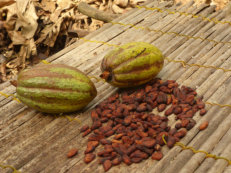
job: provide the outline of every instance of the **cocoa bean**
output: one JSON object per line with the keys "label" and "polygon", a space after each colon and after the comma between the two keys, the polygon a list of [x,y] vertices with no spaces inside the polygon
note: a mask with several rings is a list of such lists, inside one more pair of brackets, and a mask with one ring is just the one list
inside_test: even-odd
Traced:
{"label": "cocoa bean", "polygon": [[189,119],[183,119],[181,122],[181,126],[184,127],[186,127],[189,123],[190,122]]}
{"label": "cocoa bean", "polygon": [[99,144],[99,142],[97,141],[90,141],[87,143],[87,147],[85,151],[85,154],[89,153],[94,151],[95,149]]}
{"label": "cocoa bean", "polygon": [[132,163],[129,157],[128,157],[125,153],[122,157],[124,163],[128,165],[131,165]]}
{"label": "cocoa bean", "polygon": [[101,139],[100,142],[102,145],[107,145],[108,144],[109,145],[113,143],[109,140],[105,139]]}
{"label": "cocoa bean", "polygon": [[[109,157],[111,154],[112,153],[104,150],[99,152],[96,154],[100,157]],[[103,160],[102,159],[102,161],[103,161]]]}
{"label": "cocoa bean", "polygon": [[181,113],[182,113],[182,109],[181,106],[175,106],[173,110],[173,112],[176,116],[177,115]]}
{"label": "cocoa bean", "polygon": [[98,130],[104,134],[112,130],[112,127],[108,125],[104,126],[103,126],[99,128],[100,129]]}
{"label": "cocoa bean", "polygon": [[206,114],[207,113],[207,109],[206,111],[204,108],[200,110],[200,115],[202,116]]}
{"label": "cocoa bean", "polygon": [[104,123],[108,121],[108,117],[103,117],[100,119],[101,123]]}
{"label": "cocoa bean", "polygon": [[147,110],[147,103],[141,103],[137,108],[136,110],[139,112],[143,112]]}
{"label": "cocoa bean", "polygon": [[89,153],[90,154],[86,154],[84,158],[84,162],[87,163],[89,163],[95,159],[96,155],[95,154]]}
{"label": "cocoa bean", "polygon": [[155,160],[161,160],[163,156],[162,152],[158,151],[159,152],[154,152],[152,155],[152,159]]}
{"label": "cocoa bean", "polygon": [[101,114],[102,117],[107,117],[107,114],[111,114],[112,112],[112,110],[110,109],[105,109],[107,110],[103,110]]}
{"label": "cocoa bean", "polygon": [[174,137],[181,138],[182,138],[186,135],[187,131],[183,129],[181,130],[180,130],[174,134]]}
{"label": "cocoa bean", "polygon": [[145,147],[150,148],[154,147],[155,143],[156,145],[156,140],[151,138],[144,140],[142,140],[141,145],[143,145]]}
{"label": "cocoa bean", "polygon": [[167,99],[168,99],[166,94],[162,92],[159,92],[159,93],[156,100],[158,104],[166,104],[167,103]]}
{"label": "cocoa bean", "polygon": [[91,130],[93,130],[97,129],[102,126],[102,124],[100,120],[95,120],[92,125]]}
{"label": "cocoa bean", "polygon": [[99,116],[97,112],[95,111],[97,110],[92,110],[91,115],[91,119],[92,117],[93,122],[99,119]]}
{"label": "cocoa bean", "polygon": [[[172,99],[171,95],[167,95],[167,103],[166,104],[168,105],[172,103]],[[170,92],[171,92],[171,91],[170,90]]]}
{"label": "cocoa bean", "polygon": [[99,141],[105,137],[101,134],[91,134],[93,135],[89,136],[88,141]]}
{"label": "cocoa bean", "polygon": [[91,133],[91,129],[87,129],[89,130],[84,131],[82,135],[82,137],[84,137]]}
{"label": "cocoa bean", "polygon": [[116,165],[118,165],[122,162],[122,158],[119,156],[117,157],[116,158],[112,160],[112,164],[115,166]]}
{"label": "cocoa bean", "polygon": [[139,163],[144,159],[140,157],[133,157],[132,159],[131,157],[131,162],[134,163]]}
{"label": "cocoa bean", "polygon": [[172,106],[165,111],[165,116],[168,116],[173,113],[173,108],[175,107]]}
{"label": "cocoa bean", "polygon": [[126,153],[128,154],[126,155],[129,155],[136,150],[136,145],[134,144],[132,145],[128,148]]}
{"label": "cocoa bean", "polygon": [[176,129],[178,129],[182,128],[182,124],[180,123],[176,123],[175,126]]}
{"label": "cocoa bean", "polygon": [[127,116],[124,120],[124,125],[127,126],[131,124],[132,120],[132,116]]}
{"label": "cocoa bean", "polygon": [[89,126],[87,125],[85,125],[81,127],[80,131],[81,133],[84,132],[89,129]]}
{"label": "cocoa bean", "polygon": [[[139,150],[144,152],[150,156],[151,156],[154,150],[155,149],[151,149],[146,147],[142,145],[137,145],[136,148],[139,149]],[[129,154],[128,153],[128,155],[129,155]]]}
{"label": "cocoa bean", "polygon": [[148,93],[152,91],[152,87],[153,86],[147,85],[145,87],[145,92]]}
{"label": "cocoa bean", "polygon": [[103,167],[105,172],[107,172],[112,166],[112,164],[110,160],[106,160],[105,162],[104,160]]}
{"label": "cocoa bean", "polygon": [[204,121],[204,122],[200,124],[199,129],[200,130],[202,131],[203,130],[207,128],[209,123],[207,122],[209,121]]}
{"label": "cocoa bean", "polygon": [[170,148],[172,148],[176,142],[176,139],[172,136],[168,136],[167,146]]}
{"label": "cocoa bean", "polygon": [[177,129],[176,128],[173,128],[169,131],[169,135],[172,136],[177,132]]}
{"label": "cocoa bean", "polygon": [[166,106],[166,104],[160,104],[160,106],[159,104],[157,108],[159,112],[163,112],[161,111],[165,110]]}
{"label": "cocoa bean", "polygon": [[123,136],[122,138],[122,142],[125,144],[127,144],[131,145],[135,142],[128,136]]}
{"label": "cocoa bean", "polygon": [[154,91],[152,92],[151,92],[147,95],[153,100],[151,101],[155,101],[158,95],[158,93]]}
{"label": "cocoa bean", "polygon": [[70,150],[69,151],[67,154],[68,159],[69,158],[74,157],[77,153],[78,155],[78,149],[74,148]]}

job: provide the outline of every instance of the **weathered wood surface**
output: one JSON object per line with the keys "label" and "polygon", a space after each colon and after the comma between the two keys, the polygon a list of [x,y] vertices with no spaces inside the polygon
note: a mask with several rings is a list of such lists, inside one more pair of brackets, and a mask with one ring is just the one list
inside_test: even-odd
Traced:
{"label": "weathered wood surface", "polygon": [[[83,125],[92,123],[89,117],[89,110],[117,90],[115,88],[101,81],[93,79],[98,91],[98,95],[90,105],[85,109],[83,113],[74,113],[69,116],[76,117],[82,121],[81,125],[76,121],[68,121],[68,119],[46,115],[30,109],[23,105],[11,99],[0,96],[0,163],[9,164],[22,172],[36,173],[37,172],[51,173],[64,172],[70,173],[97,172],[103,172],[102,166],[97,164],[97,159],[87,165],[83,161],[84,152],[87,139],[80,136],[79,128]],[[148,30],[136,29],[132,27],[112,24],[107,24],[97,31],[87,36],[86,39],[108,42],[112,44],[121,44],[133,41],[144,41],[152,43],[161,49],[166,57],[176,60],[183,60],[188,63],[192,64],[211,65],[227,69],[231,69],[231,53],[230,44],[214,44],[211,40],[226,42],[230,41],[231,35],[231,26],[228,24],[216,24],[200,18],[194,18],[177,13],[173,14],[142,9],[134,9],[114,21],[147,27],[153,30],[161,30],[165,32],[174,32],[195,37],[202,37],[209,40],[194,39],[172,34],[165,34]],[[222,172],[227,173],[231,172],[231,168],[226,160],[215,160],[212,158],[206,158],[205,154],[199,153],[195,154],[190,150],[182,150],[179,146],[175,146],[170,150],[166,147],[163,148],[164,158],[160,161],[154,161],[150,158],[138,164],[132,164],[130,167],[123,164],[112,168],[109,172],[127,172],[138,173],[142,172],[153,173],[202,173],[206,172],[213,173],[217,173]],[[227,107],[223,108],[207,105],[208,113],[203,117],[196,115],[195,119],[198,123],[180,142],[200,150],[204,150],[213,154],[231,159],[231,109]],[[163,69],[158,76],[164,79],[172,79],[181,84],[196,88],[199,95],[204,95],[204,101],[214,102],[222,104],[231,104],[231,71],[226,72],[210,68],[189,67],[183,68],[181,64],[166,61]],[[76,67],[88,74],[98,76],[100,72],[99,66],[103,57],[112,47],[98,43],[85,42],[81,40],[51,57],[47,60],[53,63],[62,63]],[[158,3],[158,0],[147,4],[148,7],[158,7],[201,15],[222,20],[226,20],[224,11],[214,12],[214,7],[204,5],[199,7],[193,6],[193,2],[184,6],[170,6],[169,3]],[[15,94],[15,88],[7,83],[0,86],[1,92],[11,94]],[[74,147],[78,148],[79,152],[78,156],[71,159],[66,159],[66,154],[69,149]],[[203,120],[207,120],[211,123],[205,131],[199,132],[198,127]],[[174,125],[174,116],[170,117],[170,125]],[[11,172],[10,169],[1,169],[0,172]]]}

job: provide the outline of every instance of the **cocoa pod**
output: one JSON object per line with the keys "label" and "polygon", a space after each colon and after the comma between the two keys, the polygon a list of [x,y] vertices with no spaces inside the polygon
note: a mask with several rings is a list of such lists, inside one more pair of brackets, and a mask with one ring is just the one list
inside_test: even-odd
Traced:
{"label": "cocoa pod", "polygon": [[16,86],[17,97],[20,101],[29,107],[42,112],[49,113],[63,113],[72,112],[80,110],[86,106],[90,102],[94,99],[97,94],[96,88],[90,79],[84,73],[73,67],[62,64],[47,64],[45,65],[39,65],[32,68],[23,70],[19,73],[17,81],[17,88]]}
{"label": "cocoa pod", "polygon": [[[162,69],[164,60],[162,54],[160,50],[154,46],[150,44],[142,42],[135,42],[131,43],[128,43],[117,48],[108,53],[103,59],[101,66],[102,74],[99,76],[104,79],[109,83],[115,86],[120,87],[128,87],[140,85],[145,83],[153,79],[159,72]],[[135,73],[136,69],[140,69],[139,73]]]}

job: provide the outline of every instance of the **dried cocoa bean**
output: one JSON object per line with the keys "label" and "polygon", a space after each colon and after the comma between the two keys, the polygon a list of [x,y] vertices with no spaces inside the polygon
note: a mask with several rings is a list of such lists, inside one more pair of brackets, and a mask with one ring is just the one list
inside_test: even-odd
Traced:
{"label": "dried cocoa bean", "polygon": [[91,119],[92,117],[93,122],[99,119],[99,116],[97,112],[95,111],[97,110],[92,110],[91,115]]}
{"label": "dried cocoa bean", "polygon": [[89,129],[89,126],[87,125],[85,125],[81,127],[80,131],[81,133],[84,132]]}
{"label": "dried cocoa bean", "polygon": [[74,148],[70,150],[69,151],[67,154],[68,159],[69,158],[74,157],[77,153],[78,155],[78,149]]}
{"label": "dried cocoa bean", "polygon": [[142,140],[141,145],[143,145],[145,147],[150,148],[154,147],[155,143],[156,145],[156,140],[151,138],[144,140]]}
{"label": "dried cocoa bean", "polygon": [[207,110],[203,109],[200,110],[200,115],[202,116],[206,114],[207,112]]}
{"label": "dried cocoa bean", "polygon": [[89,163],[95,159],[96,155],[95,154],[89,153],[90,154],[86,154],[84,158],[84,162],[87,163]]}
{"label": "dried cocoa bean", "polygon": [[166,104],[160,104],[160,106],[159,104],[157,108],[159,112],[161,112],[165,110],[166,106]]}
{"label": "dried cocoa bean", "polygon": [[101,134],[91,134],[93,135],[89,136],[88,141],[99,141],[105,137]]}
{"label": "dried cocoa bean", "polygon": [[84,131],[82,135],[82,137],[84,137],[91,133],[91,129],[87,129],[89,130]]}
{"label": "dried cocoa bean", "polygon": [[172,106],[165,111],[165,116],[168,116],[173,113],[173,108],[175,107]]}
{"label": "dried cocoa bean", "polygon": [[111,145],[112,143],[110,140],[106,139],[101,139],[100,142],[102,145]]}
{"label": "dried cocoa bean", "polygon": [[169,131],[169,135],[172,136],[177,132],[177,129],[176,128],[173,128]]}
{"label": "dried cocoa bean", "polygon": [[144,159],[140,157],[133,157],[132,159],[131,157],[131,162],[134,163],[139,163]]}
{"label": "dried cocoa bean", "polygon": [[145,92],[148,93],[152,91],[152,86],[150,85],[146,85],[145,88]]}
{"label": "dried cocoa bean", "polygon": [[99,144],[99,142],[97,141],[90,141],[87,143],[87,147],[85,151],[85,154],[89,153],[94,151],[95,149]]}
{"label": "dried cocoa bean", "polygon": [[168,136],[167,146],[170,148],[172,148],[176,142],[176,139],[172,136]]}
{"label": "dried cocoa bean", "polygon": [[[154,150],[155,149],[151,149],[146,147],[142,145],[137,145],[136,148],[139,149],[139,150],[144,152],[150,156],[151,156]],[[129,155],[129,154],[128,153],[128,155]]]}
{"label": "dried cocoa bean", "polygon": [[104,171],[107,172],[112,166],[112,164],[110,160],[105,160],[103,164]]}
{"label": "dried cocoa bean", "polygon": [[183,129],[181,130],[180,130],[174,134],[174,137],[181,138],[182,138],[186,135],[187,131]]}
{"label": "dried cocoa bean", "polygon": [[101,123],[104,123],[108,121],[108,117],[103,117],[100,119]]}
{"label": "dried cocoa bean", "polygon": [[205,121],[202,123],[201,124],[199,127],[199,131],[200,129],[201,131],[207,128],[209,123],[207,122],[209,121]]}
{"label": "dried cocoa bean", "polygon": [[183,119],[181,122],[181,126],[184,127],[186,127],[189,123],[190,122],[189,119]]}
{"label": "dried cocoa bean", "polygon": [[112,165],[115,165],[113,166],[118,165],[122,162],[122,158],[120,156],[116,157],[116,158],[112,160]]}
{"label": "dried cocoa bean", "polygon": [[178,129],[182,128],[182,124],[180,123],[176,123],[175,126],[176,129]]}
{"label": "dried cocoa bean", "polygon": [[155,160],[161,160],[163,156],[162,152],[158,151],[159,152],[154,152],[152,155],[152,159]]}
{"label": "dried cocoa bean", "polygon": [[97,129],[102,126],[102,124],[100,120],[95,120],[92,125],[91,130],[93,130]]}
{"label": "dried cocoa bean", "polygon": [[132,163],[129,157],[128,157],[125,153],[122,157],[124,163],[128,165],[131,165]]}

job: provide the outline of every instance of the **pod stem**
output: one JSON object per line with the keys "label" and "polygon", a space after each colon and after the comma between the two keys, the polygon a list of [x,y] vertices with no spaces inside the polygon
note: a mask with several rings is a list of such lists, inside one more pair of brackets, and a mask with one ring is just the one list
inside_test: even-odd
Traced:
{"label": "pod stem", "polygon": [[107,81],[111,80],[111,73],[108,71],[104,71],[100,76],[101,78]]}
{"label": "pod stem", "polygon": [[14,86],[17,87],[17,81],[15,80],[13,80],[9,82]]}

